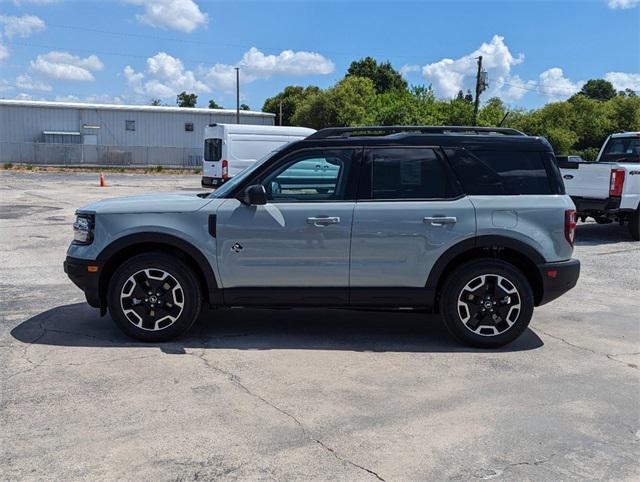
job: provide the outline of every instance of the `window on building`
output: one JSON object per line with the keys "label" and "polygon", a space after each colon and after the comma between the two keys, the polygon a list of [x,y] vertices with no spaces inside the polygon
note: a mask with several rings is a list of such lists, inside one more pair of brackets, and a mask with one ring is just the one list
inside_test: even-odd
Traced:
{"label": "window on building", "polygon": [[126,131],[135,131],[136,129],[136,127],[135,120],[126,120],[125,123],[125,127]]}
{"label": "window on building", "polygon": [[185,131],[188,132],[193,132],[194,130],[194,124],[190,122],[186,122],[188,123],[185,123]]}

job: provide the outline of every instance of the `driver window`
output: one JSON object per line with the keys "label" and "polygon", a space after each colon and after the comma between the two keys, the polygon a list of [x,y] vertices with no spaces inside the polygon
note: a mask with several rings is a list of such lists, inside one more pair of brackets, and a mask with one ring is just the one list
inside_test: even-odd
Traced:
{"label": "driver window", "polygon": [[353,153],[353,149],[344,149],[340,150],[319,150],[298,155],[286,162],[272,173],[267,175],[262,182],[269,200],[279,202],[338,200],[344,199],[347,178]]}

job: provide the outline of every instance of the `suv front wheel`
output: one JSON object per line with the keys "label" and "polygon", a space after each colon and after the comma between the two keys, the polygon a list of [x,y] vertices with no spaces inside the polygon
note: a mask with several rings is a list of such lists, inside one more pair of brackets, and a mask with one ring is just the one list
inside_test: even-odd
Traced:
{"label": "suv front wheel", "polygon": [[114,321],[125,334],[145,342],[160,342],[172,339],[186,332],[195,322],[199,314],[201,306],[200,284],[191,269],[177,258],[163,253],[148,253],[135,256],[125,261],[114,273],[109,283],[108,298],[109,311]]}
{"label": "suv front wheel", "polygon": [[512,342],[526,330],[532,317],[534,304],[532,289],[526,277],[515,267],[509,263],[498,259],[486,259],[469,262],[459,266],[445,282],[441,298],[441,311],[446,326],[454,337],[471,346],[482,348],[496,348]]}

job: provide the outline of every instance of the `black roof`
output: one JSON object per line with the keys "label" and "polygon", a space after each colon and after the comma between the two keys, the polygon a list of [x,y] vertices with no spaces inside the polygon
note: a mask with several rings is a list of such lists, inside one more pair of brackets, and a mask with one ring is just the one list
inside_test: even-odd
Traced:
{"label": "black roof", "polygon": [[368,126],[364,127],[351,127],[329,128],[320,130],[301,141],[291,144],[299,147],[303,144],[308,147],[331,147],[360,145],[365,146],[427,146],[460,147],[473,149],[512,150],[537,151],[552,151],[551,147],[547,140],[541,137],[528,136],[518,130],[509,128],[478,127],[472,126]]}

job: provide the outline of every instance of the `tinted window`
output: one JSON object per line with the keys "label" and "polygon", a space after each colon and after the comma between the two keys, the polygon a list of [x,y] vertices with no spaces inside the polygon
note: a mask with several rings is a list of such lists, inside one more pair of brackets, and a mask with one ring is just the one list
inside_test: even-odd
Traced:
{"label": "tinted window", "polygon": [[551,186],[548,179],[548,175],[544,165],[541,153],[537,152],[509,151],[474,151],[471,153],[483,162],[486,166],[499,175],[508,194],[552,194]]}
{"label": "tinted window", "polygon": [[456,149],[448,148],[445,152],[466,194],[473,195],[502,195],[509,194],[500,176],[480,160],[463,149]]}
{"label": "tinted window", "polygon": [[605,147],[601,160],[610,162],[623,159],[627,162],[640,162],[640,138],[623,137],[621,138],[611,138]]}
{"label": "tinted window", "polygon": [[416,148],[371,149],[372,169],[372,199],[443,199],[457,196],[455,181],[447,166],[438,158],[432,149]]}
{"label": "tinted window", "polygon": [[205,161],[211,162],[220,160],[222,156],[222,139],[205,139],[204,146],[204,157]]}
{"label": "tinted window", "polygon": [[262,183],[266,190],[268,199],[275,201],[322,201],[341,200],[345,198],[347,178],[352,164],[353,150],[349,149],[339,150],[315,151],[295,156],[264,177]]}

